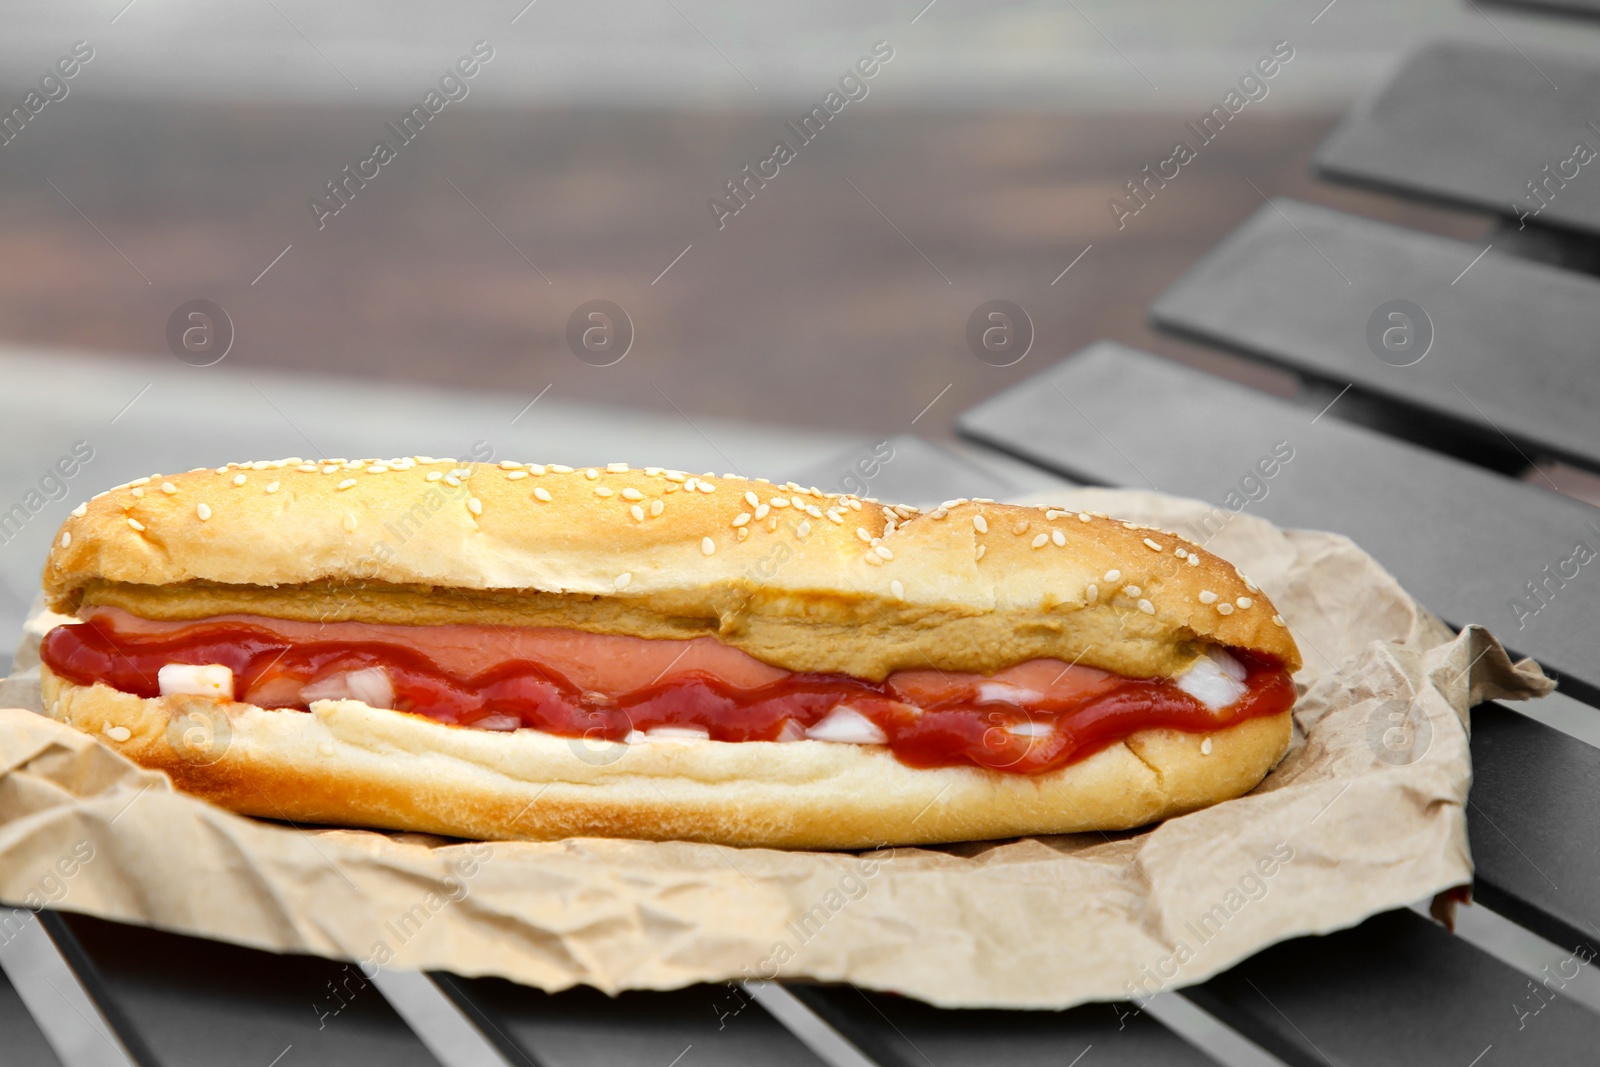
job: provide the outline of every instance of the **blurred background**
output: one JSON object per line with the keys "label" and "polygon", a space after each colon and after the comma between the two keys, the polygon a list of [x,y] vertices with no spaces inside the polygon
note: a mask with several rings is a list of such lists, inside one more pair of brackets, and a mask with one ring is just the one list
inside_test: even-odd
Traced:
{"label": "blurred background", "polygon": [[[972,0],[739,4],[710,0],[515,0],[490,4],[12,0],[0,47],[0,399],[0,557],[0,625],[13,632],[32,598],[51,533],[77,501],[130,477],[239,459],[412,454],[669,465],[793,478],[877,439],[913,432],[1027,490],[1041,478],[949,440],[954,415],[1097,338],[1117,339],[1274,390],[1273,372],[1153,334],[1143,320],[1150,299],[1272,195],[1284,193],[1451,236],[1476,238],[1487,219],[1312,182],[1306,160],[1343,111],[1420,40],[1442,34],[1571,46],[1571,25],[1450,0],[1183,0],[978,3]],[[1248,105],[1142,206],[1128,191],[1266,56],[1289,54],[1272,77],[1252,83]],[[1035,340],[1022,361],[1000,368],[974,357],[965,335],[974,308],[994,298],[1015,302],[1031,320]],[[568,326],[579,306],[605,300],[613,348],[586,352]],[[62,456],[87,454],[69,479],[50,474]],[[817,107],[829,117],[810,141],[800,122]],[[768,164],[781,140],[794,157]]]}

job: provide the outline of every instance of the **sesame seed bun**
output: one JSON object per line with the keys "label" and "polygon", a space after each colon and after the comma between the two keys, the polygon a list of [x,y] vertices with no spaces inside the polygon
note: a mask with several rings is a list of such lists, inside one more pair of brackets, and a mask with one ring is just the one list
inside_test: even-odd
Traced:
{"label": "sesame seed bun", "polygon": [[[415,625],[553,626],[647,638],[713,637],[764,662],[793,671],[844,673],[875,681],[906,668],[992,673],[1034,658],[1055,658],[1133,677],[1173,677],[1214,644],[1249,651],[1298,670],[1300,653],[1269,600],[1227,562],[1171,533],[1072,511],[961,500],[927,512],[789,485],[644,468],[466,464],[421,458],[387,461],[260,462],[144,479],[98,495],[63,524],[44,570],[44,591],[58,613],[109,604],[151,620],[187,620],[226,614]],[[658,741],[613,747],[527,730],[472,730],[350,701],[317,701],[309,714],[186,697],[143,699],[102,684],[76,685],[43,669],[45,709],[191,791],[247,815],[489,838],[595,836],[690,839],[751,846],[849,848],[1131,828],[1237,796],[1253,788],[1288,749],[1291,713],[1248,719],[1208,735],[1150,728],[1059,770],[1028,776],[973,767],[909,768],[883,746],[817,742]]]}
{"label": "sesame seed bun", "polygon": [[151,619],[185,619],[234,612],[309,620],[557,626],[651,638],[715,637],[765,662],[794,671],[840,672],[876,681],[901,668],[993,672],[1031,658],[1059,658],[1133,677],[1169,677],[1187,668],[1208,643],[1246,649],[1299,669],[1300,652],[1267,598],[1225,561],[1174,534],[1072,511],[964,500],[929,512],[735,477],[688,476],[673,471],[471,464],[416,459],[381,462],[260,462],[142,480],[96,496],[63,524],[44,570],[44,588],[53,611],[107,603]]}

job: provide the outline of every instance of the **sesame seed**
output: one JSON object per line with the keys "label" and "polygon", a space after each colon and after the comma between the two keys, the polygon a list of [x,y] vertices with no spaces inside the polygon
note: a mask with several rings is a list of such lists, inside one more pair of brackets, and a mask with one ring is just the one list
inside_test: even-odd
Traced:
{"label": "sesame seed", "polygon": [[225,474],[230,468],[226,466],[215,468],[215,474]]}
{"label": "sesame seed", "polygon": [[337,464],[329,464],[321,467],[321,473],[325,475],[337,471],[339,468]]}
{"label": "sesame seed", "polygon": [[342,522],[343,527],[347,532],[354,533],[357,527],[357,521],[353,513],[346,513]]}
{"label": "sesame seed", "polygon": [[1238,608],[1243,609],[1250,609],[1253,605],[1253,599],[1247,596],[1239,596],[1235,602]]}
{"label": "sesame seed", "polygon": [[981,513],[973,516],[973,525],[976,531],[980,533],[984,533],[988,532],[988,526],[987,521]]}
{"label": "sesame seed", "polygon": [[169,482],[163,482],[160,488],[163,493],[169,495],[173,495],[178,491],[176,486]]}
{"label": "sesame seed", "polygon": [[467,510],[475,516],[481,516],[483,509],[481,502],[477,497],[470,497],[466,503]]}
{"label": "sesame seed", "polygon": [[1050,541],[1049,534],[1041,533],[1032,538],[1031,547],[1035,549],[1041,548]]}
{"label": "sesame seed", "polygon": [[75,517],[83,517],[86,513],[88,509],[88,504],[85,502],[77,506],[71,513]]}
{"label": "sesame seed", "polygon": [[649,509],[649,514],[653,517],[660,516],[664,510],[664,502],[658,499],[652,502]]}
{"label": "sesame seed", "polygon": [[425,476],[425,480],[429,482],[435,482],[443,479],[445,476],[442,472],[436,471],[432,471]]}
{"label": "sesame seed", "polygon": [[649,466],[643,469],[645,474],[650,477],[657,477],[661,476],[663,472],[662,468]]}
{"label": "sesame seed", "polygon": [[789,501],[782,497],[774,496],[770,501],[771,507],[778,508],[786,508],[790,506]]}
{"label": "sesame seed", "polygon": [[1242,576],[1245,586],[1250,593],[1259,593],[1260,589],[1250,580]]}
{"label": "sesame seed", "polygon": [[1142,589],[1138,585],[1131,584],[1123,586],[1122,593],[1132,598],[1139,598],[1142,594]]}
{"label": "sesame seed", "polygon": [[504,470],[514,470],[520,468],[522,464],[518,462],[509,460],[504,460],[499,463],[499,467]]}
{"label": "sesame seed", "polygon": [[809,521],[802,521],[796,528],[796,537],[802,539],[810,533],[812,528]]}
{"label": "sesame seed", "polygon": [[1045,515],[1046,519],[1052,521],[1065,516],[1069,512],[1053,508],[1048,508]]}
{"label": "sesame seed", "polygon": [[628,472],[629,468],[628,464],[620,462],[607,463],[607,472],[618,473]]}
{"label": "sesame seed", "polygon": [[1143,543],[1153,551],[1159,552],[1164,551],[1164,546],[1150,538],[1144,538]]}
{"label": "sesame seed", "polygon": [[594,495],[604,498],[608,498],[614,495],[614,491],[607,487],[599,486],[594,489]]}
{"label": "sesame seed", "polygon": [[1132,530],[1136,530],[1140,528],[1139,524],[1128,522],[1124,522],[1121,524],[1125,529]]}
{"label": "sesame seed", "polygon": [[536,476],[543,476],[546,472],[545,466],[541,464],[533,463],[527,465],[527,470],[532,474]]}
{"label": "sesame seed", "polygon": [[636,501],[643,499],[643,494],[635,488],[629,487],[621,490],[621,495],[625,500]]}
{"label": "sesame seed", "polygon": [[234,476],[231,483],[235,486],[243,486],[247,480],[247,476],[241,473]]}
{"label": "sesame seed", "polygon": [[130,482],[128,486],[142,486],[148,484],[152,479],[149,477],[141,477]]}
{"label": "sesame seed", "polygon": [[987,546],[986,544],[981,544],[976,548],[975,561],[981,561],[981,560],[986,552]]}
{"label": "sesame seed", "polygon": [[1213,750],[1213,743],[1211,737],[1207,737],[1202,740],[1200,748],[1202,755],[1209,756]]}
{"label": "sesame seed", "polygon": [[1190,553],[1188,560],[1188,564],[1191,566],[1199,566],[1200,559],[1197,553]]}
{"label": "sesame seed", "polygon": [[777,515],[772,515],[769,519],[767,528],[769,532],[774,532],[776,531],[779,519]]}
{"label": "sesame seed", "polygon": [[301,464],[296,469],[303,473],[314,473],[318,469],[315,464]]}
{"label": "sesame seed", "polygon": [[391,469],[387,464],[377,463],[367,468],[367,473],[372,474],[379,474],[387,472]]}
{"label": "sesame seed", "polygon": [[1276,625],[1282,627],[1286,626],[1285,620],[1283,618],[1280,614],[1274,614],[1271,621]]}
{"label": "sesame seed", "polygon": [[710,494],[715,492],[715,485],[708,481],[702,479],[697,485],[697,489],[703,493]]}
{"label": "sesame seed", "polygon": [[255,461],[249,465],[251,469],[258,471],[269,469],[272,465],[272,461]]}
{"label": "sesame seed", "polygon": [[1025,533],[1029,527],[1030,524],[1026,521],[1022,521],[1013,526],[1013,534],[1019,536]]}
{"label": "sesame seed", "polygon": [[890,591],[897,600],[904,600],[905,595],[903,584],[898,578],[890,581]]}
{"label": "sesame seed", "polygon": [[938,508],[929,513],[929,518],[936,520],[941,520],[948,516],[948,509],[942,508]]}
{"label": "sesame seed", "polygon": [[1120,580],[1121,576],[1120,570],[1114,569],[1106,571],[1103,576],[1103,580],[1108,583],[1114,583]]}
{"label": "sesame seed", "polygon": [[1155,612],[1152,603],[1147,599],[1139,599],[1137,603],[1138,609],[1142,612],[1148,615],[1153,615]]}
{"label": "sesame seed", "polygon": [[444,477],[444,483],[453,488],[460,487],[460,481],[454,472],[452,472]]}
{"label": "sesame seed", "polygon": [[759,521],[767,516],[771,509],[768,504],[763,503],[756,506],[754,513],[754,518]]}
{"label": "sesame seed", "polygon": [[1058,529],[1051,531],[1051,539],[1058,547],[1066,545],[1066,538],[1063,532]]}
{"label": "sesame seed", "polygon": [[145,531],[146,527],[136,519],[129,517],[126,520],[129,527],[138,532],[142,532]]}
{"label": "sesame seed", "polygon": [[131,731],[128,727],[121,725],[115,725],[113,726],[105,726],[103,729],[105,734],[115,741],[119,742],[125,742],[131,739]]}
{"label": "sesame seed", "polygon": [[212,510],[207,504],[202,502],[197,505],[196,514],[201,521],[209,520],[212,514]]}
{"label": "sesame seed", "polygon": [[574,472],[574,468],[563,464],[552,464],[548,466],[548,470],[552,472],[564,474]]}
{"label": "sesame seed", "polygon": [[1175,554],[1179,559],[1187,558],[1188,551],[1180,546],[1175,548]]}
{"label": "sesame seed", "polygon": [[684,491],[693,492],[697,487],[699,483],[699,479],[691,477],[687,479],[683,484]]}
{"label": "sesame seed", "polygon": [[873,539],[870,533],[865,528],[857,527],[856,532],[856,536],[862,541],[870,543]]}
{"label": "sesame seed", "polygon": [[745,501],[753,508],[757,506],[760,503],[759,499],[753,491],[747,491],[744,494]]}
{"label": "sesame seed", "polygon": [[1085,590],[1087,603],[1095,603],[1098,599],[1099,593],[1098,586],[1093,583],[1088,583]]}
{"label": "sesame seed", "polygon": [[69,547],[72,539],[70,531],[63,531],[60,540],[60,546],[64,548]]}
{"label": "sesame seed", "polygon": [[714,554],[716,546],[712,538],[707,536],[702,539],[701,547],[702,553],[707,556]]}
{"label": "sesame seed", "polygon": [[135,499],[142,498],[145,494],[144,488],[135,488],[131,490],[131,494]]}
{"label": "sesame seed", "polygon": [[1234,611],[1234,607],[1231,603],[1225,602],[1221,602],[1216,605],[1216,609],[1218,613],[1225,616],[1230,614]]}
{"label": "sesame seed", "polygon": [[1092,520],[1089,514],[1080,512],[1078,515],[1079,522],[1088,523]]}
{"label": "sesame seed", "polygon": [[527,478],[529,475],[526,470],[513,470],[508,472],[506,476],[507,480],[519,480]]}
{"label": "sesame seed", "polygon": [[1198,594],[1198,598],[1201,603],[1209,605],[1217,602],[1218,596],[1215,592],[1208,590],[1203,590]]}
{"label": "sesame seed", "polygon": [[630,513],[635,520],[641,522],[645,520],[645,513],[643,507],[638,504],[634,504],[630,506]]}
{"label": "sesame seed", "polygon": [[663,471],[663,476],[668,480],[677,483],[682,483],[686,481],[687,476],[683,472],[672,470]]}
{"label": "sesame seed", "polygon": [[265,492],[272,495],[280,490],[281,482],[275,481],[266,485]]}
{"label": "sesame seed", "polygon": [[632,576],[630,572],[623,572],[616,577],[613,582],[614,588],[618,590],[626,588],[631,581]]}
{"label": "sesame seed", "polygon": [[827,518],[836,524],[843,524],[843,518],[836,509],[830,508],[824,513]]}
{"label": "sesame seed", "polygon": [[742,512],[731,521],[731,526],[736,528],[745,526],[750,521],[752,516],[749,512]]}
{"label": "sesame seed", "polygon": [[822,518],[822,511],[815,505],[807,505],[804,509],[806,513],[813,518]]}
{"label": "sesame seed", "polygon": [[588,468],[584,473],[586,478],[590,480],[595,480],[599,478],[599,470],[592,468]]}
{"label": "sesame seed", "polygon": [[748,538],[750,531],[748,527],[738,529],[737,534],[737,540],[742,543],[744,541]]}
{"label": "sesame seed", "polygon": [[881,545],[877,545],[872,550],[878,557],[884,560],[891,560],[894,558],[893,553],[887,546]]}
{"label": "sesame seed", "polygon": [[533,491],[533,497],[542,502],[550,502],[552,498],[550,492],[542,487],[536,487]]}
{"label": "sesame seed", "polygon": [[352,478],[348,478],[341,481],[336,488],[340,491],[349,489],[357,484],[356,480]]}

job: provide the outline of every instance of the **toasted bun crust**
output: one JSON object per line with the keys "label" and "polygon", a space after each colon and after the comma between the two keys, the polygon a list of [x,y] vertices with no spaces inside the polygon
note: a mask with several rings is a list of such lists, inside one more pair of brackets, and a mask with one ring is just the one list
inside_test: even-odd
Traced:
{"label": "toasted bun crust", "polygon": [[[1174,534],[1075,512],[965,500],[929,512],[755,480],[613,466],[582,469],[417,459],[386,461],[260,462],[144,479],[99,495],[64,523],[45,568],[44,585],[52,609],[69,614],[85,604],[114,604],[149,618],[195,618],[227,612],[400,623],[491,622],[497,625],[558,625],[599,632],[678,638],[712,634],[766,662],[792,670],[842,672],[878,681],[897,669],[926,668],[992,672],[1031,658],[1054,657],[1137,677],[1171,676],[1186,668],[1209,642],[1251,650],[1298,669],[1299,652],[1268,599],[1226,562]],[[850,758],[833,751],[823,775]]]}
{"label": "toasted bun crust", "polygon": [[82,688],[42,669],[44,704],[54,717],[104,739],[137,763],[167,772],[178,787],[244,814],[307,823],[413,830],[467,838],[530,839],[599,836],[706,841],[738,846],[854,849],[1138,827],[1240,795],[1256,785],[1286,751],[1291,733],[1290,713],[1246,720],[1209,736],[1148,729],[1066,768],[1033,777],[965,767],[914,769],[901,764],[884,748],[817,742],[656,742],[635,746],[597,745],[529,730],[506,734],[448,726],[414,715],[371,708],[356,701],[318,702],[309,714],[192,698],[141,699],[100,684]]}

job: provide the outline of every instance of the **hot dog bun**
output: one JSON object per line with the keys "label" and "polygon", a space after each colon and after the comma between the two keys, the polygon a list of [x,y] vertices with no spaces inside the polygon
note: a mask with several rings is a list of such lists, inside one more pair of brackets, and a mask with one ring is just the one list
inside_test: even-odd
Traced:
{"label": "hot dog bun", "polygon": [[[142,480],[95,497],[64,524],[46,565],[43,588],[54,611],[113,604],[148,619],[193,619],[234,612],[292,619],[562,627],[651,638],[714,637],[776,667],[881,680],[898,669],[992,672],[1032,658],[1058,658],[1133,677],[1174,677],[1213,644],[1243,649],[1298,669],[1299,651],[1268,599],[1225,561],[1170,533],[1077,512],[964,500],[927,512],[760,481],[668,471],[469,464],[421,458],[391,461],[258,462]],[[309,714],[175,697],[144,699],[100,685],[78,685],[45,671],[45,704],[54,716],[101,736],[139,763],[167,771],[179,786],[249,815],[483,837],[637,836],[785,847],[863,847],[1133,827],[1245,793],[1287,750],[1291,714],[1246,720],[1206,735],[1152,728],[1061,769],[1027,776],[970,767],[912,769],[881,747],[816,742],[665,742],[609,747],[523,729],[511,734],[469,730],[349,701],[322,702]]]}

